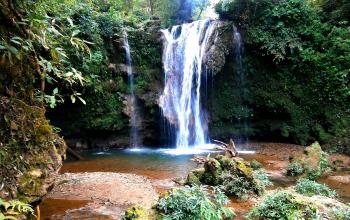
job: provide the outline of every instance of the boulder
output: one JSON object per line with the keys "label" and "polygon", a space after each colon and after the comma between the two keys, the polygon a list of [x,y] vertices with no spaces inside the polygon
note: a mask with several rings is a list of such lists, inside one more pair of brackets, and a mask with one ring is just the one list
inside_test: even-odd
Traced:
{"label": "boulder", "polygon": [[230,157],[222,155],[218,155],[213,158],[207,158],[203,165],[203,168],[194,170],[189,173],[187,177],[186,184],[190,185],[194,185],[205,184],[213,186],[218,186],[224,190],[227,194],[231,195],[231,192],[226,191],[228,185],[232,183],[237,180],[238,182],[243,181],[247,189],[244,189],[249,193],[253,193],[257,195],[261,195],[264,191],[264,187],[262,183],[253,176],[253,170],[248,162],[241,158],[237,157]]}

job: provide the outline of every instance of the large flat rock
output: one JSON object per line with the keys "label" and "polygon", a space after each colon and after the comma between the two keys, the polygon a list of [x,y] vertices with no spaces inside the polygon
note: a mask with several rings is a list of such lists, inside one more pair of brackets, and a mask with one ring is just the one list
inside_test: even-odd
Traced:
{"label": "large flat rock", "polygon": [[47,219],[80,219],[83,215],[85,219],[120,219],[127,208],[131,206],[141,206],[147,208],[151,208],[158,198],[158,194],[152,185],[151,181],[145,177],[140,176],[133,174],[126,174],[106,172],[93,172],[89,173],[65,173],[58,178],[57,183],[53,190],[48,196],[49,199],[66,200],[87,200],[91,202],[79,209],[69,210],[62,215],[52,216]]}

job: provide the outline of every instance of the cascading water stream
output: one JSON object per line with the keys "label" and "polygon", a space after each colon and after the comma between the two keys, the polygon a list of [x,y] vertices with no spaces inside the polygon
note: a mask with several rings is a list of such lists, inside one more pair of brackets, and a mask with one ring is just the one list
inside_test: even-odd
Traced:
{"label": "cascading water stream", "polygon": [[241,35],[238,31],[236,27],[233,28],[234,51],[236,70],[239,77],[240,97],[242,104],[245,113],[244,114],[243,119],[240,119],[239,122],[241,129],[242,133],[240,138],[240,142],[248,143],[248,137],[247,133],[249,128],[248,126],[247,115],[247,106],[243,104],[244,100],[246,97],[246,80],[245,71],[242,60],[243,46]]}
{"label": "cascading water stream", "polygon": [[214,31],[215,23],[209,20],[203,20],[191,23],[173,27],[162,31],[164,36],[164,45],[163,60],[165,75],[165,85],[163,93],[160,98],[159,103],[162,109],[163,116],[169,121],[176,126],[176,143],[177,149],[185,149],[191,146],[196,146],[205,145],[207,141],[207,121],[201,105],[201,84],[202,77],[205,67],[203,61],[207,48],[207,44]]}
{"label": "cascading water stream", "polygon": [[128,37],[126,33],[124,35],[123,41],[123,45],[125,52],[125,60],[127,67],[128,80],[128,84],[130,89],[130,102],[131,106],[130,110],[130,123],[131,127],[130,132],[130,146],[134,148],[139,146],[137,119],[137,110],[136,112],[137,107],[135,94],[134,81],[134,76],[132,68],[132,62],[130,48],[128,41]]}

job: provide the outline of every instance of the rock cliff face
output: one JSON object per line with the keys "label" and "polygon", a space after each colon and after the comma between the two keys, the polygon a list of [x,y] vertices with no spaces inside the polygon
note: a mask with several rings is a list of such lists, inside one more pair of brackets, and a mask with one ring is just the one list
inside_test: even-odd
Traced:
{"label": "rock cliff face", "polygon": [[220,72],[224,66],[226,62],[226,58],[232,50],[233,40],[233,29],[234,27],[232,23],[223,21],[214,21],[215,25],[215,32],[209,40],[208,46],[204,58],[204,62],[208,70],[214,75]]}

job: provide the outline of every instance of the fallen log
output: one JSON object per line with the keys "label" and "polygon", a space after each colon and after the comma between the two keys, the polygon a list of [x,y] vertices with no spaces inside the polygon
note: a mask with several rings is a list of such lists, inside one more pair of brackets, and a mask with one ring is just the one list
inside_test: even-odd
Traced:
{"label": "fallen log", "polygon": [[79,160],[84,160],[84,158],[76,152],[69,147],[67,147],[66,151],[68,155],[72,156],[74,159]]}
{"label": "fallen log", "polygon": [[235,145],[233,140],[231,139],[230,138],[229,144],[227,144],[221,141],[217,140],[212,140],[215,142],[219,144],[221,144],[222,149],[225,151],[225,155],[229,157],[236,157],[238,154],[238,152]]}

